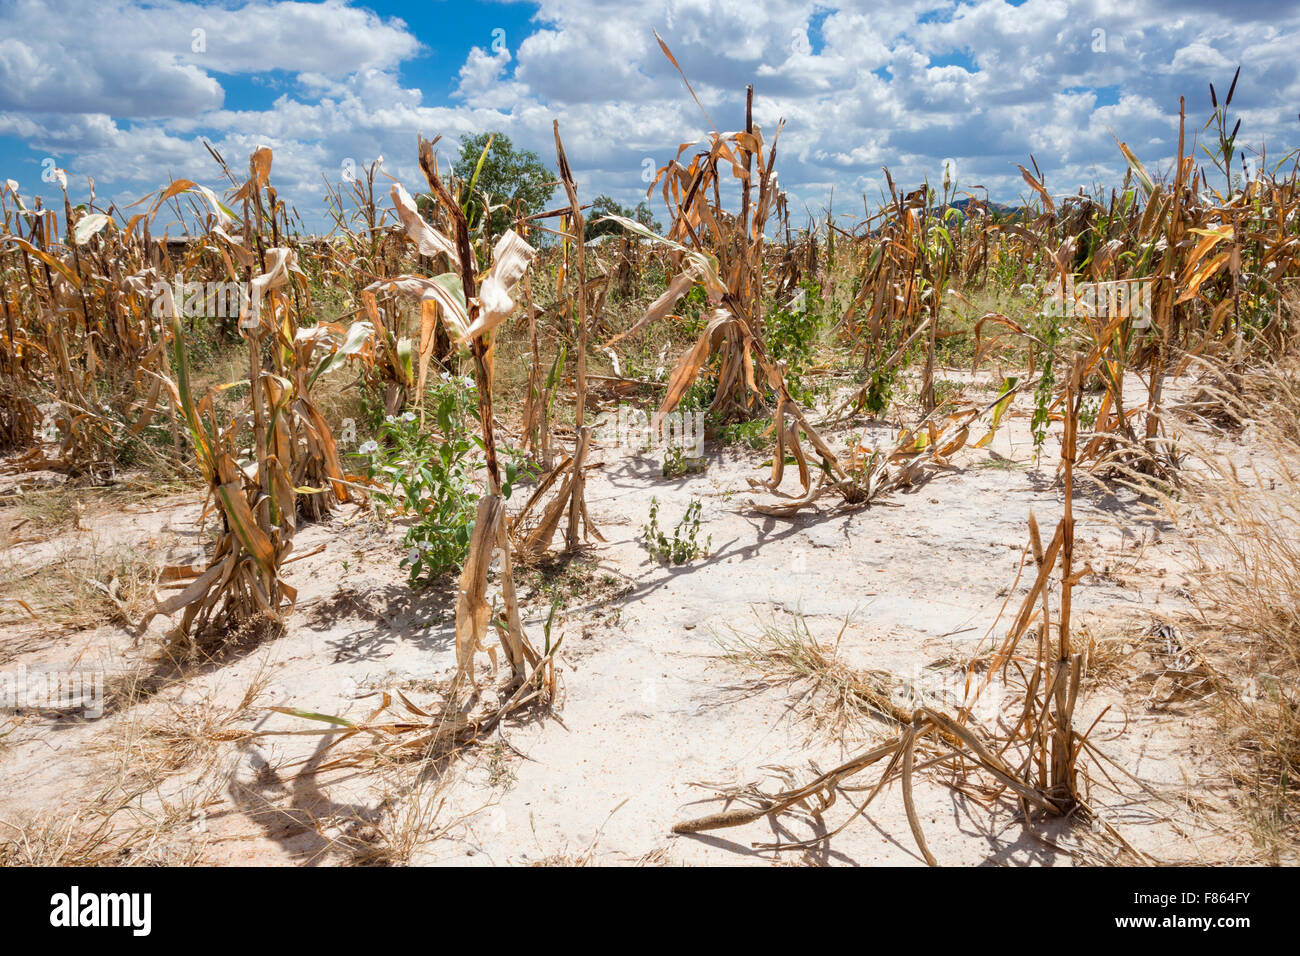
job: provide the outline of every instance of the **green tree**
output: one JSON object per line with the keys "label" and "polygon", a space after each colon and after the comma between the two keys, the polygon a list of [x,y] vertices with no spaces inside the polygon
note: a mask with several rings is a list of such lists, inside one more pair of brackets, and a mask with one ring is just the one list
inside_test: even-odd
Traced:
{"label": "green tree", "polygon": [[[474,195],[469,205],[470,224],[478,224],[483,216],[483,196],[494,207],[490,224],[494,236],[506,230],[517,214],[528,215],[543,211],[558,175],[533,151],[515,149],[509,137],[501,133],[484,133],[467,137],[462,141],[460,156],[453,166],[453,172],[464,188],[474,181]],[[475,170],[490,140],[491,146],[475,181]]]}
{"label": "green tree", "polygon": [[660,233],[663,227],[655,221],[647,203],[643,201],[634,210],[622,206],[609,196],[602,194],[595,199],[589,209],[585,211],[586,220],[584,240],[588,241],[602,235],[622,232],[622,227],[611,221],[597,221],[606,216],[615,215],[635,220],[655,232]]}
{"label": "green tree", "polygon": [[648,204],[644,201],[641,201],[636,208],[633,218],[641,224],[657,234],[662,234],[664,228],[660,222],[655,219]]}

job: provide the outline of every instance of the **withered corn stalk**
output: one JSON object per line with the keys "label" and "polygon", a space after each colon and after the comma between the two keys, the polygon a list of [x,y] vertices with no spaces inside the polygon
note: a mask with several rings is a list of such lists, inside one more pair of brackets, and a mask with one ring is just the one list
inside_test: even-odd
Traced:
{"label": "withered corn stalk", "polygon": [[[361,322],[348,331],[331,323],[300,330],[293,284],[301,275],[293,247],[267,245],[281,234],[277,222],[286,212],[269,184],[272,150],[263,146],[250,155],[249,177],[232,195],[243,206],[242,233],[237,239],[228,230],[234,221],[219,203],[215,208],[221,213],[209,232],[232,282],[241,268],[247,292],[241,297],[239,325],[247,341],[249,412],[231,421],[219,421],[211,393],[198,400],[191,388],[191,367],[180,312],[171,289],[162,283],[156,290],[171,333],[174,378],[159,374],[187,428],[196,459],[222,520],[214,553],[204,571],[186,566],[168,569],[167,578],[181,593],[157,603],[140,624],[141,633],[155,615],[183,612],[171,636],[192,639],[196,634],[240,628],[260,618],[281,626],[296,600],[296,590],[281,579],[280,570],[291,550],[299,516],[319,517],[350,496],[331,430],[312,400],[311,389],[316,380],[358,350],[369,328]],[[252,428],[253,460],[239,461],[240,434],[244,427]]]}
{"label": "withered corn stalk", "polygon": [[562,345],[547,375],[542,363],[538,325],[538,312],[532,290],[531,273],[524,276],[525,295],[528,305],[528,324],[531,361],[521,429],[523,434],[523,450],[539,463],[544,474],[554,470],[553,449],[551,443],[550,410],[563,370],[565,351]]}
{"label": "withered corn stalk", "polygon": [[586,511],[584,466],[591,435],[590,429],[585,423],[587,392],[586,356],[589,325],[589,290],[585,258],[585,219],[577,196],[576,187],[560,136],[558,119],[553,127],[560,176],[569,204],[567,224],[573,240],[565,243],[566,250],[571,245],[573,252],[577,307],[575,420],[577,443],[570,467],[570,473],[558,500],[567,501],[567,525],[565,536],[567,550],[573,550],[580,545],[580,520],[589,533],[595,531]]}
{"label": "withered corn stalk", "polygon": [[[799,438],[806,438],[820,458],[820,469],[841,480],[847,477],[837,457],[816,431],[787,389],[781,364],[769,358],[763,338],[762,273],[765,226],[780,193],[775,174],[776,145],[783,121],[765,155],[762,132],[750,116],[745,131],[727,133],[711,132],[687,166],[680,159],[693,144],[685,144],[674,159],[659,170],[649,192],[659,186],[673,217],[667,236],[659,236],[635,220],[617,216],[608,217],[629,231],[673,251],[680,270],[663,293],[631,328],[607,342],[606,347],[669,315],[675,305],[696,283],[703,287],[709,307],[705,328],[694,345],[681,356],[670,376],[665,395],[651,425],[656,430],[714,358],[718,359],[717,388],[711,411],[721,419],[747,418],[760,409],[768,392],[777,402],[771,414],[778,445],[771,478],[764,486],[775,493],[780,485],[786,450],[795,457],[804,493],[811,489],[811,471]],[[725,167],[743,184],[740,215],[726,214],[719,202],[720,167]],[[665,55],[676,65],[666,45],[660,40]]]}
{"label": "withered corn stalk", "polygon": [[[783,503],[750,502],[757,512],[776,517],[790,517],[832,492],[841,498],[841,507],[851,509],[867,505],[893,490],[920,485],[936,472],[953,468],[950,458],[968,444],[972,428],[986,415],[990,418],[988,429],[973,445],[981,448],[991,442],[1014,396],[1022,386],[1017,379],[1011,378],[1004,382],[997,396],[982,406],[968,405],[950,409],[942,415],[938,408],[913,427],[903,429],[889,449],[871,449],[855,444],[841,463],[843,474],[840,478],[819,472],[815,483],[801,496],[776,495],[789,499]],[[774,459],[774,478],[766,482],[748,478],[751,488],[769,490],[780,481],[780,464]],[[783,446],[778,442],[778,456]]]}
{"label": "withered corn stalk", "polygon": [[423,255],[445,254],[457,270],[433,277],[403,276],[394,281],[406,292],[419,294],[422,308],[437,310],[457,344],[469,346],[475,369],[486,472],[486,489],[479,503],[468,555],[458,584],[456,631],[458,681],[474,683],[474,653],[484,649],[483,640],[494,619],[488,597],[488,571],[498,549],[502,557],[502,598],[505,605],[505,621],[496,626],[514,677],[523,681],[529,667],[540,660],[524,634],[514,583],[510,540],[507,532],[494,429],[492,385],[493,335],[515,309],[510,293],[529,266],[535,252],[514,230],[507,230],[494,245],[492,267],[480,277],[464,210],[447,189],[439,174],[432,141],[419,140],[419,161],[433,198],[451,228],[451,238],[426,223],[400,184],[393,187],[393,199],[408,235],[417,242]]}
{"label": "withered corn stalk", "polygon": [[[579,547],[586,536],[604,540],[587,513],[585,498],[585,463],[591,440],[591,428],[585,424],[587,393],[586,351],[592,319],[590,315],[592,283],[587,279],[584,237],[585,221],[556,120],[553,127],[561,182],[569,205],[550,213],[562,216],[562,253],[559,294],[563,301],[568,286],[575,290],[569,295],[575,304],[575,445],[573,454],[564,458],[540,483],[522,510],[509,521],[510,531],[521,553],[531,558],[546,552],[561,523],[565,523],[565,544],[568,551]],[[549,450],[547,423],[548,394],[559,377],[554,370],[545,389],[541,387],[536,341],[535,317],[530,307],[530,332],[533,338],[533,375],[530,379],[530,400],[526,413],[525,430],[539,429],[544,457]],[[560,490],[544,507],[536,521],[530,520],[533,512],[558,482]]]}
{"label": "withered corn stalk", "polygon": [[[196,635],[240,629],[261,619],[275,626],[282,625],[296,598],[296,589],[281,580],[280,568],[291,549],[297,521],[297,493],[289,477],[288,465],[270,450],[279,442],[266,440],[268,418],[278,419],[284,409],[283,392],[278,403],[264,388],[251,388],[264,374],[258,365],[249,370],[256,459],[242,467],[238,461],[239,422],[219,422],[211,393],[196,401],[190,382],[190,362],[173,297],[166,290],[162,295],[172,326],[176,379],[166,383],[189,431],[198,466],[205,479],[222,521],[214,552],[205,568],[177,568],[164,573],[181,591],[168,599],[159,601],[140,622],[138,632],[142,634],[154,616],[181,613],[181,618],[167,637],[192,641]],[[251,354],[256,354],[261,339],[260,326],[248,329]]]}
{"label": "withered corn stalk", "polygon": [[[31,446],[40,438],[58,437],[58,456],[49,459],[36,447],[17,467],[51,468],[72,473],[110,471],[127,446],[150,447],[139,442],[159,409],[160,385],[148,372],[167,365],[165,324],[159,322],[151,289],[170,267],[198,268],[201,254],[187,248],[180,263],[173,264],[166,244],[150,238],[148,226],[164,201],[160,194],[148,211],[121,223],[109,212],[96,211],[93,191],[87,207],[74,209],[66,194],[66,181],[59,170],[59,187],[65,195],[62,239],[57,215],[37,198],[34,209],[28,209],[12,180],[0,192],[6,235],[0,236],[0,316],[4,321],[0,365],[0,387],[7,393],[12,416],[0,413],[0,441]],[[170,408],[171,450],[154,452],[179,468],[179,422]],[[35,409],[38,399],[54,403],[53,414],[42,424]]]}

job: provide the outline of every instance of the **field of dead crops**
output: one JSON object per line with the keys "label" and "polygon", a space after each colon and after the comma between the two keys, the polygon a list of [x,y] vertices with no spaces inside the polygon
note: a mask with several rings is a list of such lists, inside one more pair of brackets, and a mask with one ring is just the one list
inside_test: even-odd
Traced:
{"label": "field of dead crops", "polygon": [[850,229],[830,209],[801,221],[778,185],[781,134],[742,114],[659,169],[648,194],[667,223],[598,213],[575,179],[555,124],[559,208],[525,216],[453,173],[439,139],[411,141],[424,181],[399,183],[375,163],[330,192],[334,229],[310,236],[276,182],[272,149],[212,160],[210,182],[174,179],[132,208],[22,193],[10,182],[0,197],[0,863],[21,864],[1032,864],[1295,862],[1300,731],[1300,360],[1300,186],[1295,155],[1268,159],[1253,178],[1238,175],[1230,92],[1207,119],[1183,115],[1175,164],[1161,176],[1119,142],[1129,173],[1112,189],[1062,198],[1026,156],[1026,204],[1007,213],[957,182],[897,184]]}

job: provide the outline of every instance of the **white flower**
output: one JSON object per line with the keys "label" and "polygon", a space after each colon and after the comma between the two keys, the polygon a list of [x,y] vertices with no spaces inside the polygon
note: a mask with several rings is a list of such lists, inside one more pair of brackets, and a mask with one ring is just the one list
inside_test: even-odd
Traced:
{"label": "white flower", "polygon": [[475,382],[473,378],[469,376],[464,376],[461,382],[462,386],[467,389],[471,389],[475,387]]}
{"label": "white flower", "polygon": [[371,454],[377,452],[379,448],[378,442],[370,439],[359,446],[358,451],[361,454]]}
{"label": "white flower", "polygon": [[414,412],[408,411],[402,415],[402,421],[409,423],[416,420],[416,416]]}
{"label": "white flower", "polygon": [[419,561],[420,555],[419,550],[413,547],[408,553],[407,557],[407,561],[413,564]]}

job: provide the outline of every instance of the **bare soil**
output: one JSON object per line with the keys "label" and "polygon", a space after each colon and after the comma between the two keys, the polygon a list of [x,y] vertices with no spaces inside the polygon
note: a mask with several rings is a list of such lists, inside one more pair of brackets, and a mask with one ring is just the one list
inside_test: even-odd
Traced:
{"label": "bare soil", "polygon": [[[1000,640],[1030,581],[1022,574],[1030,510],[1050,530],[1063,509],[1053,433],[1036,463],[1022,400],[987,449],[967,447],[929,481],[855,511],[840,510],[830,498],[794,519],[765,518],[748,506],[769,454],[709,442],[707,471],[665,480],[655,459],[597,446],[588,487],[590,516],[606,538],[568,559],[521,571],[529,634],[537,644],[555,599],[561,691],[551,712],[522,712],[476,745],[432,765],[329,766],[365,742],[317,732],[247,737],[247,732],[328,731],[330,725],[269,709],[275,705],[361,721],[398,690],[417,706],[431,705],[454,672],[454,581],[412,591],[398,565],[400,529],[380,526],[353,506],[298,531],[296,553],[322,549],[284,569],[300,600],[284,634],[235,641],[213,660],[174,663],[161,654],[163,618],[139,642],[111,604],[59,620],[30,601],[0,603],[0,671],[103,668],[110,694],[98,719],[40,711],[0,712],[0,854],[49,863],[98,831],[106,862],[315,865],[382,860],[448,864],[921,864],[897,792],[887,791],[841,833],[809,850],[761,851],[752,844],[805,839],[843,823],[855,810],[843,802],[809,825],[790,818],[691,836],[670,836],[674,822],[718,809],[707,786],[765,781],[770,790],[830,767],[888,731],[870,718],[837,728],[821,721],[812,684],[748,670],[721,657],[735,634],[791,625],[797,615],[848,663],[917,681],[939,701],[960,664]],[[1221,744],[1204,701],[1177,698],[1160,675],[1177,667],[1178,622],[1188,609],[1184,543],[1131,490],[1083,487],[1076,499],[1077,563],[1095,570],[1075,591],[1076,630],[1092,642],[1092,661],[1078,716],[1114,764],[1092,770],[1092,803],[1129,844],[1157,861],[1215,863],[1252,859],[1252,845],[1215,755]],[[128,505],[86,488],[71,521],[22,520],[22,507],[0,508],[4,597],[16,599],[46,578],[52,593],[67,593],[66,555],[135,554],[143,561],[201,561],[201,495],[185,494]],[[1118,860],[1118,845],[1096,822],[1027,826],[1012,802],[987,805],[946,785],[937,774],[915,791],[929,845],[942,864],[1065,865]],[[668,531],[693,499],[701,501],[709,554],[678,568],[652,561],[638,540],[653,495]],[[886,448],[896,429],[861,418],[825,433],[842,449],[852,439]],[[1200,438],[1245,463],[1268,451],[1203,433]],[[11,475],[4,490],[11,503],[27,495]]]}

